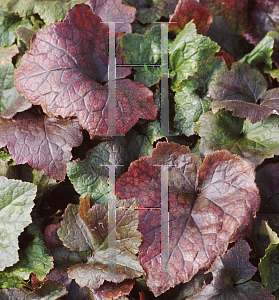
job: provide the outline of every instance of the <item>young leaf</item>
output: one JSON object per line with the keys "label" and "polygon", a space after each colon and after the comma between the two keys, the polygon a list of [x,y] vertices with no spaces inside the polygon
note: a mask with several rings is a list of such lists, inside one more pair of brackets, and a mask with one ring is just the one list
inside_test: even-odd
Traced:
{"label": "young leaf", "polygon": [[115,27],[115,31],[128,33],[132,32],[132,28],[130,24],[135,20],[136,10],[135,8],[129,6],[123,5],[121,0],[90,0],[86,2],[92,9],[94,14],[97,14],[101,18],[103,22],[117,22]]}
{"label": "young leaf", "polygon": [[[108,261],[109,257],[108,240],[108,205],[104,206],[100,204],[96,204],[90,209],[89,197],[85,197],[80,206],[71,204],[68,205],[60,228],[58,234],[64,245],[73,250],[92,250],[92,257],[84,264],[80,264],[70,267],[68,271],[69,277],[75,279],[80,286],[86,286],[95,290],[103,284],[105,279],[118,283],[126,279],[130,279],[141,276],[143,272],[136,255],[141,241],[141,234],[137,231],[138,221],[138,212],[133,210],[117,210],[116,215],[116,241],[115,245],[116,255],[116,270],[117,276],[110,279],[108,276]],[[136,206],[135,198],[125,201],[118,202],[118,206],[131,207]]]}
{"label": "young leaf", "polygon": [[59,180],[64,180],[66,173],[66,163],[72,158],[71,149],[80,145],[83,138],[81,128],[77,120],[53,118],[50,118],[46,116],[36,116],[30,113],[25,112],[18,115],[12,120],[0,119],[0,147],[8,145],[9,152],[17,164],[29,163],[29,165],[37,170],[42,171],[49,176]]}
{"label": "young leaf", "polygon": [[[227,110],[233,111],[233,115],[242,118],[247,117],[253,124],[267,118],[272,114],[276,114],[279,115],[279,101],[278,97],[279,93],[279,88],[271,89],[265,93],[267,86],[265,79],[258,70],[250,68],[246,63],[233,63],[231,71],[223,70],[217,73],[214,84],[211,85],[209,89],[209,94],[213,99],[212,103],[210,107],[214,114],[221,109],[225,108]],[[256,103],[261,97],[260,106]]]}
{"label": "young leaf", "polygon": [[108,185],[109,169],[106,165],[116,165],[116,180],[123,172],[123,165],[128,165],[131,161],[127,152],[127,148],[125,139],[121,137],[115,137],[112,141],[104,142],[87,152],[86,158],[82,161],[76,161],[72,162],[67,165],[67,173],[76,191],[82,196],[89,194],[90,198],[96,203],[100,203],[105,205],[108,201],[108,193],[109,195]]}
{"label": "young leaf", "polygon": [[[160,62],[161,62],[161,26],[155,26],[148,30],[145,35],[133,34],[132,33],[123,35],[121,41],[121,45],[128,64],[141,65],[144,65],[142,66],[137,66],[133,67],[137,70],[137,74],[135,76],[135,80],[140,82],[149,87],[159,82],[161,74]],[[158,66],[150,67],[152,66],[144,66],[145,65],[150,65],[152,64],[158,64]],[[139,47],[135,47],[136,44]]]}
{"label": "young leaf", "polygon": [[4,270],[7,267],[12,265],[18,261],[18,237],[25,227],[32,222],[30,214],[34,205],[33,201],[36,195],[37,188],[34,184],[23,182],[19,180],[8,179],[2,176],[0,178],[0,197],[1,201],[0,208],[0,221],[1,219],[0,228],[0,255],[6,259],[0,260],[0,271]]}
{"label": "young leaf", "polygon": [[67,294],[67,292],[65,286],[61,283],[56,281],[48,280],[44,282],[40,288],[36,288],[31,292],[25,289],[21,288],[20,289],[12,288],[7,290],[7,289],[0,290],[0,296],[2,300],[22,300],[20,299],[29,300],[34,300],[43,299],[52,300],[56,300]]}
{"label": "young leaf", "polygon": [[259,165],[263,162],[265,158],[269,158],[279,154],[279,146],[278,142],[279,136],[279,130],[278,126],[279,122],[278,116],[271,116],[267,119],[253,124],[248,120],[240,119],[232,116],[230,112],[225,111],[221,111],[214,115],[209,111],[201,116],[195,127],[196,132],[201,136],[200,153],[204,156],[213,153],[215,150],[228,149],[231,153],[240,155],[248,159],[255,164]]}
{"label": "young leaf", "polygon": [[197,71],[198,67],[202,60],[206,60],[215,54],[220,48],[217,44],[206,37],[198,34],[196,32],[195,26],[191,20],[177,36],[175,40],[171,43],[169,47],[169,51],[170,77],[172,80],[173,85],[173,89],[177,89],[180,82],[192,75]]}
{"label": "young leaf", "polygon": [[[203,163],[196,155],[191,153],[188,147],[172,143],[158,143],[151,156],[143,157],[131,164],[128,171],[116,181],[116,196],[127,199],[133,197],[138,199],[140,207],[145,208],[140,210],[138,230],[143,234],[143,241],[140,247],[139,259],[147,275],[147,283],[152,292],[157,296],[179,283],[188,281],[201,269],[209,268],[215,259],[226,251],[229,242],[234,241],[247,234],[260,203],[260,199],[257,188],[254,182],[254,165],[238,156],[231,154],[227,151],[218,151],[206,157]],[[160,215],[161,199],[161,169],[157,165],[166,165],[170,165],[168,177],[169,200],[169,271],[165,278],[160,276],[160,247],[161,225]]]}
{"label": "young leaf", "polygon": [[[27,100],[36,105],[42,105],[43,110],[48,114],[65,117],[77,116],[84,129],[88,130],[91,136],[108,134],[108,82],[103,87],[102,83],[108,80],[108,28],[97,15],[94,15],[90,7],[84,4],[79,4],[69,11],[67,18],[62,22],[44,28],[36,34],[29,52],[23,56],[20,67],[15,71],[15,85],[19,92],[25,94]],[[157,107],[154,103],[152,92],[139,82],[133,82],[128,79],[116,80],[116,133],[121,134],[126,133],[131,127],[135,125],[139,118],[150,119],[156,119]]]}
{"label": "young leaf", "polygon": [[247,242],[241,239],[220,258],[217,258],[210,270],[213,274],[213,281],[193,297],[190,297],[189,300],[193,300],[195,299],[202,300],[217,299],[215,300],[228,299],[240,299],[267,300],[265,299],[275,300],[275,297],[265,289],[263,287],[259,282],[251,281],[251,279],[257,269],[250,264],[249,259],[249,253],[251,250]]}
{"label": "young leaf", "polygon": [[177,90],[174,98],[176,103],[175,108],[175,113],[174,124],[177,129],[182,133],[189,136],[194,134],[194,128],[195,124],[198,120],[201,114],[207,112],[211,103],[211,98],[208,93],[208,88],[212,83],[217,71],[226,69],[224,61],[222,58],[213,57],[204,62],[200,63],[198,70],[194,76],[189,76],[188,79],[181,82]]}
{"label": "young leaf", "polygon": [[185,26],[189,21],[193,20],[196,27],[198,33],[201,34],[206,35],[212,21],[212,16],[209,10],[205,7],[195,0],[180,0],[177,5],[173,14],[170,19],[169,30],[175,30],[176,33],[179,33]]}

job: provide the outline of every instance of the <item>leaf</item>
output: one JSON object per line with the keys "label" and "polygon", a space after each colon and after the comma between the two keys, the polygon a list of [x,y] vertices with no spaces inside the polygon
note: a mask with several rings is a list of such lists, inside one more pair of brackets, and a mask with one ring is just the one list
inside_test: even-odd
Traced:
{"label": "leaf", "polygon": [[[131,33],[123,35],[121,41],[121,45],[128,64],[139,65],[144,65],[142,66],[137,66],[133,67],[137,70],[137,74],[135,76],[135,80],[140,82],[149,87],[159,82],[161,74],[161,70],[160,66],[161,60],[161,26],[154,26],[149,30],[147,31],[145,35],[133,34]],[[151,65],[156,64],[159,66],[143,66],[146,65]],[[138,47],[134,48],[136,44]]]}
{"label": "leaf", "polygon": [[213,42],[208,38],[197,34],[192,20],[184,28],[177,36],[175,40],[170,44],[169,49],[169,54],[170,78],[172,79],[173,89],[177,89],[180,82],[192,75],[197,71],[198,67],[202,60],[205,60],[214,55],[220,48],[217,44]]}
{"label": "leaf", "polygon": [[11,62],[12,62],[12,58],[17,54],[19,53],[19,51],[18,47],[14,44],[14,45],[7,47],[1,47],[0,50],[0,65],[4,63]]}
{"label": "leaf", "polygon": [[[248,227],[259,207],[260,201],[257,188],[254,182],[254,165],[238,156],[233,155],[226,151],[218,151],[206,157],[203,163],[200,158],[190,152],[188,147],[172,143],[164,143],[158,142],[151,156],[143,157],[131,164],[128,171],[116,181],[116,195],[124,199],[136,197],[141,208],[139,218],[139,230],[143,235],[143,241],[140,247],[139,259],[146,273],[147,284],[156,297],[178,283],[188,281],[201,269],[207,269],[217,257],[223,254],[227,248],[229,242],[234,241],[247,234]],[[168,179],[169,197],[169,253],[168,274],[160,279],[160,252],[161,222],[160,218],[161,198],[161,170],[157,165],[169,165]]]}
{"label": "leaf", "polygon": [[237,60],[243,57],[246,53],[251,51],[249,45],[241,35],[243,31],[247,29],[249,25],[248,22],[247,0],[234,0],[230,1],[216,0],[201,0],[200,3],[210,11],[213,17],[213,21],[207,33],[208,36],[219,45],[221,46],[222,50],[226,51],[230,55]]}
{"label": "leaf", "polygon": [[[0,272],[0,278],[4,276],[7,278],[13,276],[21,279],[21,280],[28,280],[31,273],[36,274],[39,280],[43,280],[48,272],[53,268],[53,259],[48,250],[45,246],[43,240],[42,235],[38,227],[34,224],[30,224],[20,238],[20,244],[21,246],[19,252],[19,260],[17,263],[10,267],[5,268],[4,271]],[[22,247],[23,243],[23,236],[25,241],[27,240],[27,245]]]}
{"label": "leaf", "polygon": [[264,257],[260,259],[259,268],[260,273],[262,280],[263,285],[271,292],[274,292],[278,290],[279,286],[278,282],[279,278],[279,274],[278,261],[279,258],[278,243],[271,243],[267,249],[265,251],[265,255]]}
{"label": "leaf", "polygon": [[34,184],[22,182],[19,180],[8,179],[2,176],[0,178],[0,197],[1,201],[0,210],[0,249],[1,257],[5,257],[5,260],[0,260],[0,270],[2,271],[7,267],[12,265],[18,261],[18,237],[26,226],[31,223],[31,218],[30,214],[34,205],[33,201],[36,195],[37,188]]}
{"label": "leaf", "polygon": [[0,6],[8,9],[9,12],[13,13],[17,13],[21,16],[29,16],[38,13],[43,20],[48,24],[60,21],[64,19],[67,14],[68,10],[72,8],[76,4],[83,2],[83,0],[72,0],[65,2],[58,0],[51,1],[39,0],[30,1],[28,0],[0,0]]}
{"label": "leaf", "polygon": [[212,83],[217,71],[226,69],[226,67],[223,58],[218,58],[212,57],[206,61],[202,62],[199,66],[198,70],[194,76],[189,76],[188,79],[181,82],[177,90],[174,98],[176,103],[175,108],[175,113],[174,124],[177,129],[182,133],[189,136],[194,134],[194,127],[196,122],[199,118],[201,114],[209,110],[210,105],[212,100],[208,93],[208,88]]}
{"label": "leaf", "polygon": [[249,64],[250,66],[254,68],[258,66],[262,63],[264,63],[267,67],[272,68],[272,61],[271,56],[273,52],[274,40],[274,38],[278,37],[279,33],[274,32],[270,31],[266,35],[256,46],[250,53],[245,55],[239,62],[245,62]]}
{"label": "leaf", "polygon": [[228,68],[230,69],[232,65],[232,64],[234,61],[233,56],[232,58],[229,54],[222,50],[221,50],[217,52],[216,52],[214,56],[216,57],[220,56],[224,58],[222,59],[224,59],[226,63]]}
{"label": "leaf", "polygon": [[130,24],[135,20],[136,10],[135,8],[125,5],[123,5],[121,0],[90,0],[86,3],[90,6],[95,14],[96,14],[101,18],[103,22],[117,22],[121,24],[115,24],[115,30],[119,32],[132,32],[132,28]]}
{"label": "leaf", "polygon": [[[20,67],[15,71],[15,85],[19,92],[24,94],[28,101],[36,105],[42,105],[43,110],[48,114],[65,117],[77,116],[83,128],[87,130],[91,136],[108,134],[108,82],[104,87],[101,83],[107,80],[108,64],[108,28],[97,15],[93,15],[91,8],[84,4],[79,4],[69,11],[67,18],[62,22],[44,28],[35,35],[29,52],[23,56]],[[116,133],[121,134],[126,133],[131,127],[135,125],[139,118],[154,119],[157,113],[157,107],[154,103],[151,91],[140,83],[131,81],[128,79],[116,80]]]}
{"label": "leaf", "polygon": [[29,44],[33,36],[33,35],[37,32],[31,29],[26,28],[26,27],[21,25],[15,30],[14,31],[14,32],[19,38],[20,39],[25,43]]}
{"label": "leaf", "polygon": [[127,153],[127,146],[124,137],[115,137],[112,141],[101,143],[96,147],[87,152],[86,158],[82,161],[75,161],[67,164],[67,173],[76,191],[83,197],[89,194],[90,198],[96,203],[104,204],[108,203],[109,193],[108,185],[109,169],[106,165],[115,165],[116,175],[116,179],[122,174],[124,170],[123,166],[131,162]]}
{"label": "leaf", "polygon": [[[170,22],[169,27],[169,31],[175,30],[176,33],[178,33],[184,28],[186,24],[192,20],[196,26],[197,32],[200,34],[206,35],[212,21],[212,16],[209,10],[205,7],[195,0],[180,0],[177,5],[174,12],[169,21]],[[172,22],[178,22],[176,23],[170,23]]]}
{"label": "leaf", "polygon": [[[80,264],[70,267],[68,271],[69,277],[74,279],[81,287],[86,286],[95,290],[103,284],[105,279],[113,282],[118,283],[126,279],[130,279],[141,276],[143,272],[136,255],[141,241],[141,234],[137,231],[138,221],[138,212],[130,209],[116,211],[116,240],[115,244],[116,258],[116,276],[109,278],[108,267],[109,258],[108,239],[108,205],[104,206],[100,204],[96,204],[90,209],[89,197],[85,197],[80,206],[71,204],[68,205],[61,223],[61,227],[58,231],[58,235],[63,242],[63,244],[73,250],[92,250],[92,257],[88,260],[86,264]],[[135,199],[126,200],[126,205],[123,201],[118,203],[119,206],[128,207],[136,205]]]}
{"label": "leaf", "polygon": [[56,281],[49,280],[44,282],[42,286],[39,288],[35,288],[33,292],[28,291],[21,288],[19,289],[13,288],[6,290],[0,290],[0,295],[1,299],[6,300],[36,300],[40,299],[49,300],[57,300],[68,293],[67,292],[65,287],[63,284]]}
{"label": "leaf", "polygon": [[278,122],[279,120],[277,116],[271,116],[267,119],[253,124],[248,120],[245,120],[234,117],[228,112],[219,111],[215,116],[210,112],[203,114],[195,126],[195,130],[201,136],[200,153],[204,156],[210,154],[217,150],[226,149],[230,151],[231,153],[240,155],[257,165],[261,164],[265,158],[270,158],[279,153],[279,148],[278,141],[279,135]]}
{"label": "leaf", "polygon": [[[278,97],[279,89],[271,89],[265,93],[267,86],[265,79],[257,69],[251,69],[246,63],[233,63],[231,71],[223,70],[217,73],[215,79],[215,83],[210,86],[209,90],[209,94],[213,99],[211,106],[212,112],[215,113],[219,110],[224,108],[227,110],[233,111],[233,115],[242,118],[247,117],[253,124],[267,118],[272,114],[276,114],[279,115],[279,102]],[[261,97],[260,105],[256,104]]]}
{"label": "leaf", "polygon": [[[243,35],[248,42],[257,45],[261,40],[265,38],[266,34],[271,31],[278,33],[277,22],[277,18],[279,3],[277,0],[275,1],[269,0],[263,1],[261,0],[256,3],[254,10],[250,14],[251,20],[251,24],[249,28],[243,32]],[[275,37],[274,42],[273,53],[272,58],[278,68],[279,64],[279,37]]]}
{"label": "leaf", "polygon": [[66,173],[66,163],[72,158],[71,149],[80,145],[83,139],[81,129],[77,120],[53,118],[50,118],[46,116],[37,116],[33,114],[25,112],[17,115],[13,120],[0,119],[0,147],[8,145],[9,152],[17,164],[29,163],[30,166],[40,171],[49,176],[59,180],[64,180]]}
{"label": "leaf", "polygon": [[220,258],[217,258],[215,262],[214,262],[210,271],[213,273],[213,281],[193,297],[190,297],[189,300],[195,299],[204,300],[215,299],[213,300],[230,299],[253,299],[257,300],[274,299],[276,298],[266,290],[259,282],[251,281],[251,279],[257,269],[249,263],[249,253],[251,250],[247,242],[241,239]]}
{"label": "leaf", "polygon": [[[18,26],[23,25],[27,27],[31,28],[31,24],[29,20],[27,19],[21,19],[19,16],[11,14],[7,12],[7,9],[0,8],[0,47],[2,47],[11,46],[15,41],[15,35],[13,32]],[[1,6],[1,1],[0,4]]]}

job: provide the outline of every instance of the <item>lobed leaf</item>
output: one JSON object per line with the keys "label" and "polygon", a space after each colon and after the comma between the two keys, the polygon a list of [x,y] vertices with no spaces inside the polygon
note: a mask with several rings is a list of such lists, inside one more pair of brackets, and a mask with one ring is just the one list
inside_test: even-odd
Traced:
{"label": "lobed leaf", "polygon": [[[90,7],[84,4],[79,4],[69,11],[67,18],[62,22],[44,28],[34,36],[30,51],[23,56],[20,67],[15,71],[15,85],[19,92],[24,95],[28,101],[36,105],[41,105],[46,114],[65,117],[77,116],[83,128],[87,130],[91,136],[108,134],[108,95],[109,91],[108,84],[103,85],[108,79],[108,28],[97,15],[94,15]],[[135,125],[139,118],[154,119],[157,113],[157,107],[154,103],[152,92],[140,83],[131,81],[128,79],[116,80],[116,109],[115,113],[116,123],[116,133],[121,134],[126,133],[131,127]]]}
{"label": "lobed leaf", "polygon": [[0,147],[7,145],[10,153],[17,164],[29,163],[29,165],[49,176],[59,180],[64,180],[66,173],[66,164],[72,157],[71,151],[72,147],[76,147],[80,145],[83,139],[80,125],[76,119],[72,120],[68,119],[50,118],[46,116],[38,116],[25,112],[17,115],[14,119],[10,120],[0,119]]}
{"label": "lobed leaf", "polygon": [[36,195],[37,188],[34,184],[23,182],[19,180],[8,179],[2,175],[0,178],[0,197],[1,201],[0,208],[0,255],[6,259],[0,261],[0,270],[2,271],[7,267],[12,265],[18,261],[18,237],[26,226],[31,223],[31,218],[30,214],[34,205],[33,201]]}
{"label": "lobed leaf", "polygon": [[[208,269],[215,259],[226,251],[228,243],[247,235],[252,220],[255,216],[255,212],[259,209],[260,199],[257,188],[254,182],[254,165],[238,156],[233,155],[226,151],[218,151],[206,157],[203,164],[200,158],[190,152],[189,148],[173,143],[158,143],[151,156],[143,157],[131,164],[129,170],[116,181],[116,195],[125,199],[136,197],[141,208],[139,218],[139,230],[143,235],[143,241],[140,247],[139,259],[146,273],[147,284],[153,293],[157,296],[179,283],[188,281],[201,269]],[[169,165],[168,183],[169,191],[169,253],[168,276],[160,278],[160,248],[161,226],[160,214],[161,202],[161,168],[155,165]]]}

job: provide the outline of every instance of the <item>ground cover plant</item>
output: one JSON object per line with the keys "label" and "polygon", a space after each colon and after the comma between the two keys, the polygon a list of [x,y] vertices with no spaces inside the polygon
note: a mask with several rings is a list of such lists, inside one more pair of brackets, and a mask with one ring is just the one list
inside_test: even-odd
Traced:
{"label": "ground cover plant", "polygon": [[[199,0],[147,0],[143,1],[123,0],[56,1],[52,0],[0,0],[0,266],[0,299],[98,299],[102,300],[203,299],[279,299],[279,204],[278,200],[279,174],[279,56],[278,1],[264,0]],[[163,42],[167,27],[168,50]],[[116,101],[112,107],[111,94]],[[169,128],[162,128],[166,120]]]}

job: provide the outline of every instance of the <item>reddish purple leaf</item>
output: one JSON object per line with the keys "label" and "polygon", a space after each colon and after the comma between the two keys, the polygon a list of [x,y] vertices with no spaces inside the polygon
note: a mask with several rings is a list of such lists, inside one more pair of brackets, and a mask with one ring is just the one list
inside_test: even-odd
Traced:
{"label": "reddish purple leaf", "polygon": [[192,20],[194,20],[195,26],[196,24],[197,33],[201,34],[206,35],[212,21],[212,16],[209,10],[201,5],[200,3],[195,0],[180,0],[176,7],[174,13],[171,17],[169,22],[177,22],[177,24],[173,23],[169,25],[169,30],[175,30],[179,29],[182,30],[186,24]]}
{"label": "reddish purple leaf", "polygon": [[214,56],[216,57],[220,56],[224,58],[222,59],[224,59],[226,63],[228,68],[230,69],[234,61],[233,57],[229,55],[229,54],[222,50],[218,51],[217,54],[216,52]]}
{"label": "reddish purple leaf", "polygon": [[[97,15],[94,15],[90,7],[84,4],[79,4],[69,11],[65,21],[43,28],[33,37],[30,51],[23,56],[20,67],[15,71],[15,85],[19,92],[25,95],[28,101],[36,105],[41,105],[46,114],[65,117],[77,116],[83,128],[87,130],[91,136],[108,134],[108,83],[104,84],[108,79],[108,28]],[[128,79],[116,80],[116,110],[115,114],[116,120],[116,133],[123,134],[136,124],[139,118],[148,119],[155,119],[157,114],[157,107],[154,103],[152,92],[142,84]]]}
{"label": "reddish purple leaf", "polygon": [[72,158],[71,149],[80,145],[83,139],[82,130],[77,120],[54,118],[50,118],[46,116],[37,116],[28,112],[24,112],[16,115],[15,119],[9,120],[0,118],[0,148],[7,145],[10,153],[17,164],[22,164],[27,163],[32,167],[55,179],[64,180],[66,173],[66,164]]}
{"label": "reddish purple leaf", "polygon": [[[139,259],[147,275],[147,283],[153,293],[157,296],[179,283],[188,281],[201,269],[208,269],[215,259],[226,251],[228,243],[247,235],[256,212],[259,208],[260,200],[258,189],[254,183],[255,173],[253,164],[224,150],[216,152],[206,157],[203,163],[196,155],[191,153],[188,147],[172,143],[158,143],[151,156],[143,157],[131,164],[127,173],[121,176],[116,183],[116,195],[122,198],[136,197],[139,202],[139,206],[143,208],[158,208],[154,210],[140,209],[138,230],[143,234],[143,241],[140,248]],[[169,274],[166,278],[160,278],[160,247],[161,225],[160,215],[161,199],[161,171],[159,165],[170,165],[168,174],[169,198]]]}
{"label": "reddish purple leaf", "polygon": [[96,14],[101,18],[103,22],[119,22],[116,25],[116,31],[121,32],[130,33],[132,32],[132,28],[130,24],[135,20],[136,12],[136,8],[128,6],[122,4],[122,0],[90,0],[86,3],[90,6],[95,14]]}

